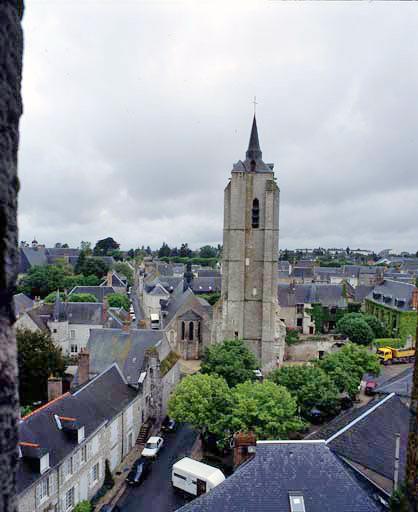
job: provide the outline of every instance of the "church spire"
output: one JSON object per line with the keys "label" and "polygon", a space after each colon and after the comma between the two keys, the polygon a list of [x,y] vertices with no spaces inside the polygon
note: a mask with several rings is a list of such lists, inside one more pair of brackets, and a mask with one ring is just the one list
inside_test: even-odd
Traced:
{"label": "church spire", "polygon": [[249,160],[261,160],[262,156],[262,152],[261,151],[259,142],[257,126],[255,114],[254,115],[253,122],[251,132],[248,149],[246,153],[246,158]]}

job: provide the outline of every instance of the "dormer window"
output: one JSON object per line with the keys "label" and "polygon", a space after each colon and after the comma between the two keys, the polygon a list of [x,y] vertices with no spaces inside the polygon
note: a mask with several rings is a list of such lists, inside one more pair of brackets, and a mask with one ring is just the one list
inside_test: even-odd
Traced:
{"label": "dormer window", "polygon": [[295,492],[289,491],[289,495],[290,509],[291,512],[305,512],[304,498],[301,492]]}
{"label": "dormer window", "polygon": [[259,228],[259,201],[256,197],[253,201],[252,212],[252,228],[257,229],[255,228]]}
{"label": "dormer window", "polygon": [[81,426],[77,431],[77,436],[78,444],[80,444],[85,438],[85,430],[84,426]]}

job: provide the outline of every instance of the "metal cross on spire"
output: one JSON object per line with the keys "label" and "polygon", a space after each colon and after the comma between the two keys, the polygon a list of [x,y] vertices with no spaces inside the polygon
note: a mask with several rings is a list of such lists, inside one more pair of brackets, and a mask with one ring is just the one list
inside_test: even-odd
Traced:
{"label": "metal cross on spire", "polygon": [[254,100],[252,102],[254,106],[254,117],[256,114],[256,106],[258,103],[256,100],[256,96],[254,96]]}

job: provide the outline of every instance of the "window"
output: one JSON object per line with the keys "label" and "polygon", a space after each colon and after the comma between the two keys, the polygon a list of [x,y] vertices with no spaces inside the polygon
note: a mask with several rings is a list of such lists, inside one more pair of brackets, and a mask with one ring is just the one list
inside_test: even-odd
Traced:
{"label": "window", "polygon": [[71,344],[70,349],[71,353],[78,353],[78,345],[76,344]]}
{"label": "window", "polygon": [[75,490],[73,486],[72,488],[67,491],[65,497],[65,510],[69,510],[70,509],[74,506],[75,502]]}
{"label": "window", "polygon": [[304,304],[298,304],[296,305],[297,313],[298,314],[303,314],[304,312]]}
{"label": "window", "polygon": [[53,333],[57,333],[57,329],[55,327],[53,330]]}
{"label": "window", "polygon": [[182,475],[175,473],[174,472],[174,476],[178,478],[183,480],[187,480],[186,477],[185,477]]}
{"label": "window", "polygon": [[70,330],[70,339],[73,340],[75,339],[75,330]]}
{"label": "window", "polygon": [[111,428],[111,443],[112,447],[117,441],[118,437],[118,420],[116,420],[112,423]]}
{"label": "window", "polygon": [[91,472],[91,479],[92,485],[96,484],[99,479],[99,463],[97,463],[92,467]]}
{"label": "window", "polygon": [[131,406],[127,409],[126,414],[126,418],[127,426],[129,427],[132,425],[133,421],[133,407]]}
{"label": "window", "polygon": [[49,495],[49,480],[50,479],[46,478],[45,479],[41,481],[38,487],[39,498],[40,502],[43,502]]}
{"label": "window", "polygon": [[183,341],[185,338],[185,323],[184,320],[181,324],[181,337]]}
{"label": "window", "polygon": [[189,322],[189,340],[193,340],[194,338],[194,327],[193,322]]}
{"label": "window", "polygon": [[253,201],[252,214],[252,228],[259,228],[259,201],[256,197]]}
{"label": "window", "polygon": [[303,318],[297,318],[297,327],[303,327]]}
{"label": "window", "polygon": [[81,462],[83,465],[86,461],[87,463],[87,444],[81,448]]}
{"label": "window", "polygon": [[99,446],[99,442],[97,434],[93,439],[92,442],[92,454],[94,455],[98,453]]}
{"label": "window", "polygon": [[68,478],[73,474],[73,459],[71,456],[65,463],[64,470],[65,478],[69,479]]}

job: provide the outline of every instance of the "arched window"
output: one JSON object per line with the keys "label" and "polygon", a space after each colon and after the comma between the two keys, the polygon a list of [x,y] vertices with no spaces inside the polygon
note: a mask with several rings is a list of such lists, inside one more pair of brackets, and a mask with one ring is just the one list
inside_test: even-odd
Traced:
{"label": "arched window", "polygon": [[184,320],[181,324],[181,337],[183,341],[185,338],[185,323]]}
{"label": "arched window", "polygon": [[192,321],[190,322],[189,323],[189,340],[191,340],[191,342],[194,338],[194,326]]}
{"label": "arched window", "polygon": [[259,201],[256,197],[253,201],[252,212],[252,228],[259,228]]}

